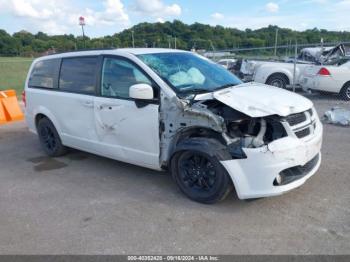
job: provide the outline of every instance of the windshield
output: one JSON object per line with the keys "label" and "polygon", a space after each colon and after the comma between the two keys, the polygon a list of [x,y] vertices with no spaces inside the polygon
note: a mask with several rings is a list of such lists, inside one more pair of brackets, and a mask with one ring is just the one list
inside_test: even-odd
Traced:
{"label": "windshield", "polygon": [[243,83],[238,78],[221,66],[211,61],[194,54],[182,52],[180,53],[163,53],[138,55],[139,58],[152,69],[166,82],[179,94],[204,93],[209,92],[231,86],[233,86]]}

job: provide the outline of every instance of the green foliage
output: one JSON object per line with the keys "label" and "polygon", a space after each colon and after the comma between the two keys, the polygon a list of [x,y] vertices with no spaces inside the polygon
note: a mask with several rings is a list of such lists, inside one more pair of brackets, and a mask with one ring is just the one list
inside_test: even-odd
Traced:
{"label": "green foliage", "polygon": [[15,89],[17,92],[17,94],[19,97],[23,89],[26,77],[30,66],[33,60],[29,58],[25,58],[13,57],[12,58],[6,57],[0,57],[0,90]]}
{"label": "green foliage", "polygon": [[[223,49],[273,46],[275,41],[275,34],[277,27],[279,30],[278,44],[283,45],[288,43],[297,41],[304,44],[313,43],[319,43],[321,38],[326,42],[350,41],[350,32],[343,32],[329,31],[315,28],[301,32],[274,26],[270,26],[256,30],[240,30],[232,28],[226,28],[222,26],[212,26],[204,24],[196,23],[189,25],[185,24],[178,20],[172,22],[158,23],[141,23],[119,33],[109,36],[94,38],[84,37],[71,35],[59,35],[49,36],[43,32],[39,32],[34,35],[25,31],[21,31],[10,35],[5,30],[0,30],[0,55],[7,56],[37,56],[45,54],[49,50],[53,50],[59,52],[83,49],[102,48],[119,48],[132,46],[132,32],[134,32],[135,47],[175,47],[175,36],[176,40],[177,48],[188,50],[194,48],[211,50],[214,48],[218,50]],[[87,33],[90,28],[86,27]]]}

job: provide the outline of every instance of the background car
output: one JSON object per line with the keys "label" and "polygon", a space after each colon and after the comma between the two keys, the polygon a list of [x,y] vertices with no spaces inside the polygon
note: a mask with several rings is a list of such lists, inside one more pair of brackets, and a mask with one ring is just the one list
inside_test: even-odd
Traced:
{"label": "background car", "polygon": [[234,67],[237,61],[236,59],[222,59],[217,62],[217,63],[227,69],[230,70],[230,68]]}
{"label": "background car", "polygon": [[329,66],[316,65],[308,66],[303,72],[303,74],[300,79],[300,83],[304,90],[316,90],[324,92],[338,93],[343,100],[350,101],[350,61],[346,60],[344,64]]}

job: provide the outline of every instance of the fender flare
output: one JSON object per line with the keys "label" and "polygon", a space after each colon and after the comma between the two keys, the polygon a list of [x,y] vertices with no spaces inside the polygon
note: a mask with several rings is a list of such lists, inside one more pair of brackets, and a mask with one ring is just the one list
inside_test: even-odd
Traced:
{"label": "fender flare", "polygon": [[172,160],[173,156],[182,151],[192,150],[204,153],[209,155],[213,157],[213,156],[217,157],[220,161],[229,160],[233,159],[229,152],[227,146],[224,145],[217,140],[215,139],[204,137],[193,137],[191,138],[187,138],[183,140],[180,141],[176,146],[171,155]]}

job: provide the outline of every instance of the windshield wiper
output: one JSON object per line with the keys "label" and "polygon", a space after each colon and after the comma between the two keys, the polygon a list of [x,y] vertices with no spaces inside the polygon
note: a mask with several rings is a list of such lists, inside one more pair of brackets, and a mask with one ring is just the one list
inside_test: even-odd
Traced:
{"label": "windshield wiper", "polygon": [[194,88],[192,89],[182,90],[178,91],[182,94],[198,94],[212,92],[212,90],[198,88]]}
{"label": "windshield wiper", "polygon": [[229,83],[231,84],[226,84],[218,87],[213,90],[214,91],[220,90],[223,89],[230,87],[235,86],[238,84],[236,83]]}
{"label": "windshield wiper", "polygon": [[189,105],[192,106],[197,96],[198,95],[200,94],[212,92],[211,90],[202,89],[198,88],[196,88],[189,90],[180,92],[180,97],[182,98],[186,98],[186,96],[190,95],[194,95],[191,97],[187,97],[188,101],[189,99]]}

